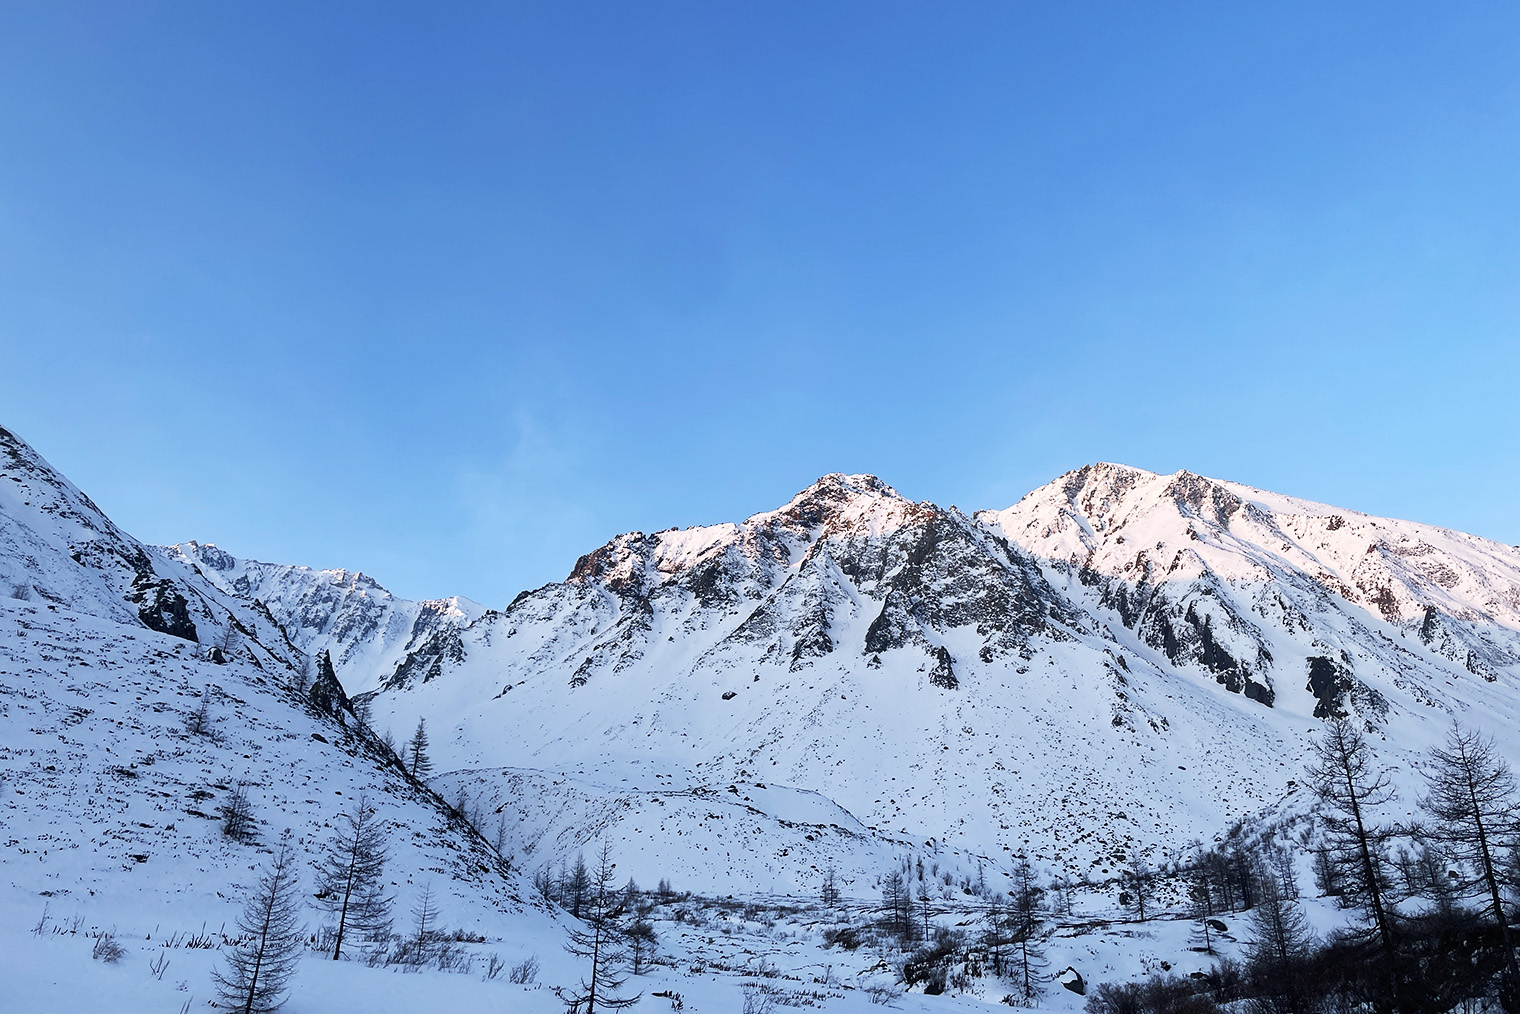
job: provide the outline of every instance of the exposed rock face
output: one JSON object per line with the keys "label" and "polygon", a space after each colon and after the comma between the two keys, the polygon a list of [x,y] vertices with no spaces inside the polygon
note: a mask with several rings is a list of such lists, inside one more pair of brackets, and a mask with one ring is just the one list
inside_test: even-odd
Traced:
{"label": "exposed rock face", "polygon": [[144,571],[139,571],[133,583],[133,593],[128,600],[139,603],[138,616],[145,626],[163,633],[193,641],[197,640],[196,627],[189,614],[189,602],[171,580],[156,578],[150,566]]}
{"label": "exposed rock face", "polygon": [[308,691],[308,698],[316,708],[342,721],[346,721],[345,714],[351,717],[354,713],[354,707],[339,681],[336,675],[329,653],[324,650],[318,658],[317,675]]}
{"label": "exposed rock face", "polygon": [[[709,664],[724,666],[730,656],[753,652],[796,673],[839,651],[875,656],[896,649],[913,650],[933,665],[933,685],[952,689],[959,684],[943,639],[950,631],[975,631],[978,655],[985,661],[1020,653],[1034,635],[1062,636],[1051,625],[1079,621],[1047,584],[1034,561],[956,510],[910,502],[876,477],[835,475],[822,478],[778,511],[755,515],[742,524],[621,536],[578,560],[565,584],[546,588],[516,602],[499,617],[508,627],[549,615],[574,602],[583,624],[605,629],[574,668],[571,684],[582,687],[600,670],[620,671],[647,653],[655,616],[681,615],[686,631],[708,630],[720,634],[702,655]],[[456,651],[428,646],[427,655],[456,658]]]}
{"label": "exposed rock face", "polygon": [[459,628],[449,625],[440,627],[423,639],[417,647],[403,658],[394,671],[385,681],[384,686],[388,689],[404,688],[420,682],[428,682],[442,674],[444,663],[455,664],[463,661],[464,653]]}

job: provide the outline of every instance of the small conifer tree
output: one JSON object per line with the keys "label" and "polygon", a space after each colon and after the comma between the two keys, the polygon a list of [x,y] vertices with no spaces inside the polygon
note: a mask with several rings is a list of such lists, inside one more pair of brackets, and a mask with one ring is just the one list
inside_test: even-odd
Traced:
{"label": "small conifer tree", "polygon": [[414,779],[425,780],[432,770],[432,763],[428,755],[428,738],[425,727],[425,719],[420,718],[415,731],[408,745],[408,766],[409,772]]}

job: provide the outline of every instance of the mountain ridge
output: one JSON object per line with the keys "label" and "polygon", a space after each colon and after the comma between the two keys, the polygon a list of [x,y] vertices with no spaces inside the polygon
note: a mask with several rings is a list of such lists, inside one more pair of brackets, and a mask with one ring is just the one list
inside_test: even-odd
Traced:
{"label": "mountain ridge", "polygon": [[[440,769],[469,775],[479,792],[504,800],[504,786],[534,784],[525,771],[580,771],[604,788],[636,773],[694,797],[758,782],[820,794],[887,841],[915,840],[985,858],[1022,852],[1051,867],[1103,873],[1119,853],[1174,854],[1190,836],[1285,804],[1308,739],[1324,717],[1349,713],[1408,752],[1433,742],[1446,715],[1494,726],[1515,720],[1520,651],[1520,552],[1488,540],[1314,503],[1184,471],[1164,475],[1106,462],[1068,472],[1002,510],[970,513],[904,497],[878,476],[829,473],[780,506],[737,522],[618,535],[578,559],[565,580],[525,591],[499,611],[460,599],[413,603],[393,596],[367,574],[243,561],[206,542],[146,551],[156,580],[179,580],[208,641],[220,636],[219,609],[262,618],[247,624],[287,660],[330,649],[344,684],[400,739],[425,717]],[[544,812],[521,828],[525,841],[571,844],[579,831]],[[134,574],[126,567],[94,607],[123,619],[134,606]],[[829,859],[819,842],[779,846],[780,853]],[[773,861],[766,874],[782,885],[799,874]],[[788,818],[751,831],[785,840]],[[634,810],[582,803],[600,814]],[[629,825],[625,844],[649,833]]]}
{"label": "mountain ridge", "polygon": [[[174,916],[231,923],[228,901],[249,878],[267,849],[288,834],[303,851],[315,851],[341,812],[363,797],[387,830],[396,886],[408,895],[432,874],[460,922],[494,924],[508,918],[552,924],[521,874],[428,788],[407,775],[397,756],[344,705],[342,694],[312,675],[308,660],[262,603],[245,601],[218,588],[197,566],[136,541],[17,435],[0,427],[0,824],[1,906],[30,905],[41,896],[93,905],[103,926],[174,906]],[[252,807],[251,835],[228,836],[216,814],[238,792]]]}
{"label": "mountain ridge", "polygon": [[193,541],[159,548],[166,555],[196,569],[219,589],[244,600],[260,603],[275,618],[295,646],[311,657],[328,650],[338,675],[352,695],[371,690],[378,684],[373,674],[391,670],[419,643],[440,630],[466,625],[483,614],[486,608],[462,596],[418,601],[398,598],[365,573],[343,569],[318,569],[238,558],[213,544]]}

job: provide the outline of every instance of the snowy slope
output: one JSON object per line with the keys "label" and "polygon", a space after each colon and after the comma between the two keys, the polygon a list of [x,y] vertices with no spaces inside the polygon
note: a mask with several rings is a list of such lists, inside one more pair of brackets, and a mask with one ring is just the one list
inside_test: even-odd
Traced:
{"label": "snowy slope", "polygon": [[0,599],[64,607],[121,624],[145,628],[208,646],[225,643],[230,629],[252,661],[275,666],[294,664],[297,652],[263,609],[253,609],[201,579],[195,569],[152,550],[119,529],[89,499],[22,440],[0,426]]}
{"label": "snowy slope", "polygon": [[[474,1009],[563,1010],[551,987],[574,982],[585,970],[562,950],[565,917],[532,894],[523,871],[507,869],[493,848],[456,818],[436,796],[406,778],[391,756],[349,718],[324,713],[297,691],[302,657],[262,606],[235,597],[188,563],[155,554],[118,529],[25,444],[4,432],[6,457],[0,470],[0,564],[8,582],[0,603],[0,974],[4,1009],[25,1012],[108,1009],[134,1012],[202,1007],[241,899],[282,834],[288,831],[303,856],[302,886],[311,889],[311,864],[335,817],[362,795],[375,805],[387,830],[388,873],[402,931],[424,884],[431,886],[443,926],[485,935],[455,974],[432,969],[409,975],[307,951],[296,979],[289,1011]],[[728,938],[715,950],[683,909],[651,975],[634,988],[683,992],[691,1010],[736,1008],[761,962],[744,967]],[[860,954],[849,984],[808,984],[823,955],[816,934],[778,943],[768,926],[753,926],[743,945],[758,946],[786,991],[832,1010],[858,1012],[874,1008],[856,983],[886,980],[874,955]],[[256,840],[240,844],[222,835],[215,809],[240,782],[254,805]],[[509,964],[541,959],[541,972],[522,985],[480,974],[493,954]],[[115,964],[91,959],[92,941],[100,933],[113,934],[126,955]],[[813,799],[784,807],[790,816],[847,818],[825,801]],[[911,1010],[971,1009],[972,1001],[908,1002]],[[185,720],[208,701],[209,733],[191,733]],[[322,917],[307,910],[312,930]]]}
{"label": "snowy slope", "polygon": [[[305,660],[266,613],[215,588],[193,568],[155,554],[118,529],[82,494],[14,435],[0,429],[0,563],[11,594],[0,598],[0,886],[9,900],[67,896],[126,911],[170,903],[216,922],[226,918],[224,897],[264,856],[261,848],[228,841],[212,815],[236,782],[247,782],[265,846],[287,827],[305,844],[324,837],[332,817],[363,791],[392,827],[393,870],[400,883],[431,874],[457,904],[455,918],[468,922],[523,910],[521,881],[509,877],[488,844],[462,827],[433,795],[413,785],[373,739],[355,733],[352,720],[324,714],[293,688]],[[205,696],[215,734],[193,736],[184,725]],[[210,648],[226,644],[226,662],[212,662]]]}
{"label": "snowy slope", "polygon": [[[819,792],[759,782],[714,786],[681,783],[650,766],[631,761],[597,770],[543,771],[510,768],[451,772],[432,781],[447,800],[505,815],[505,842],[530,870],[556,869],[559,862],[595,851],[602,841],[616,841],[620,870],[647,886],[668,878],[688,889],[746,897],[769,896],[812,897],[828,868],[834,869],[844,895],[875,899],[881,876],[907,854],[928,854],[957,881],[977,875],[978,857],[900,835],[870,829]],[[484,821],[488,838],[496,825]]]}
{"label": "snowy slope", "polygon": [[[187,641],[63,609],[0,599],[0,811],[6,831],[0,850],[3,889],[34,898],[44,889],[56,896],[92,894],[128,909],[167,903],[220,910],[212,901],[266,857],[264,848],[236,843],[222,835],[215,811],[236,782],[246,782],[265,847],[289,827],[305,845],[325,838],[332,819],[363,792],[391,827],[392,876],[402,884],[430,872],[451,896],[454,918],[478,923],[491,911],[520,911],[521,884],[502,877],[501,864],[482,840],[470,837],[431,795],[412,786],[385,756],[346,725],[309,707],[276,673],[241,660],[218,666],[203,659]],[[192,735],[184,725],[204,694],[208,694],[213,735]]]}
{"label": "snowy slope", "polygon": [[426,640],[461,628],[483,615],[486,608],[464,597],[421,601],[399,599],[364,573],[339,569],[320,570],[299,566],[272,564],[238,558],[213,545],[192,541],[160,549],[164,554],[195,569],[220,590],[247,602],[260,602],[302,652],[312,657],[329,650],[337,673],[350,695],[373,690],[395,671],[397,665]]}
{"label": "snowy slope", "polygon": [[[1520,550],[1457,533],[1340,510],[1202,477],[1098,464],[1063,477],[1005,510],[974,515],[906,499],[874,476],[828,475],[783,506],[738,523],[619,537],[579,560],[566,581],[524,593],[500,613],[460,600],[407,604],[360,574],[243,562],[201,543],[155,550],[133,540],[19,439],[0,429],[0,921],[0,974],[27,1010],[57,1010],[60,995],[112,999],[122,1010],[168,1009],[183,1002],[172,985],[143,974],[159,935],[221,924],[282,829],[310,847],[359,792],[378,804],[390,832],[391,874],[404,913],[425,881],[441,892],[446,923],[478,930],[511,959],[542,954],[545,979],[522,987],[433,972],[386,985],[387,972],[306,960],[293,1010],[419,1009],[444,1001],[546,1012],[559,1006],[546,986],[578,974],[557,946],[563,930],[533,895],[529,875],[610,843],[621,875],[729,897],[808,896],[831,865],[847,895],[871,904],[883,873],[911,856],[928,863],[936,920],[971,926],[981,903],[962,886],[984,875],[996,890],[1013,854],[1030,854],[1045,871],[1092,879],[1076,914],[1051,939],[1051,959],[1095,977],[1126,976],[1189,960],[1184,922],[1118,926],[1109,879],[1132,854],[1171,858],[1249,814],[1299,815],[1311,806],[1298,780],[1307,743],[1327,714],[1350,712],[1366,723],[1403,793],[1392,813],[1411,810],[1423,752],[1455,717],[1494,734],[1514,761],[1520,650]],[[693,1009],[734,1009],[742,984],[771,980],[829,1010],[871,1010],[861,985],[892,979],[887,955],[823,948],[822,929],[848,913],[673,900],[656,915],[668,953],[645,988],[680,989]],[[293,690],[312,650],[332,649],[351,692],[369,692],[377,722],[404,740],[420,717],[430,724],[438,792],[472,813],[489,837],[498,818],[514,871],[371,739]],[[15,932],[43,904],[130,937],[130,980],[69,942]],[[258,844],[233,844],[210,815],[236,782],[247,783],[260,824]],[[202,993],[212,954],[174,951]],[[215,735],[192,735],[183,720],[205,697]],[[910,996],[905,1009],[969,1009],[970,1001]],[[971,994],[995,1003],[998,983],[985,980]],[[1051,1006],[1080,1005],[1052,984]]]}

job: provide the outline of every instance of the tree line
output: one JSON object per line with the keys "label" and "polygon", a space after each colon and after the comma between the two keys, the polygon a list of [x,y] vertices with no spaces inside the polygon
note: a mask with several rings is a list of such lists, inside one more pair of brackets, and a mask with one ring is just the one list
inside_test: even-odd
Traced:
{"label": "tree line", "polygon": [[[1489,739],[1454,724],[1443,743],[1428,754],[1418,819],[1399,822],[1385,819],[1397,799],[1389,771],[1380,763],[1365,731],[1346,718],[1330,720],[1315,743],[1306,779],[1319,804],[1311,828],[1291,838],[1280,826],[1254,837],[1237,828],[1218,845],[1199,849],[1188,860],[1155,870],[1133,855],[1117,879],[1118,901],[1137,922],[1176,912],[1179,896],[1195,926],[1190,948],[1213,957],[1211,970],[1186,979],[1164,975],[1145,982],[1100,985],[1088,1000],[1093,1014],[1195,1014],[1238,1003],[1253,1014],[1444,1014],[1455,1009],[1520,1012],[1520,973],[1516,970],[1515,907],[1520,894],[1520,800],[1512,773]],[[901,948],[901,981],[930,993],[969,986],[968,978],[990,973],[1015,986],[1003,1001],[1016,1006],[1034,1006],[1050,981],[1044,947],[1054,915],[1071,912],[1072,881],[1062,876],[1042,887],[1027,859],[1016,860],[1007,894],[987,892],[980,879],[962,878],[961,891],[983,898],[985,912],[977,929],[936,927],[931,919],[939,870],[926,877],[922,860],[904,859],[882,877],[875,929]],[[1298,871],[1306,865],[1320,896],[1331,898],[1352,917],[1344,928],[1317,938],[1304,915]],[[1237,913],[1246,913],[1249,941],[1239,961],[1220,954],[1217,945]],[[818,897],[826,909],[840,904],[836,874],[825,869]],[[861,943],[854,927],[825,931],[826,942],[852,948]]]}
{"label": "tree line", "polygon": [[1437,1014],[1458,1009],[1520,1011],[1520,981],[1515,954],[1514,905],[1520,890],[1520,799],[1512,772],[1489,739],[1454,723],[1443,744],[1428,754],[1418,819],[1401,823],[1384,818],[1398,796],[1388,768],[1381,764],[1363,729],[1344,717],[1331,720],[1316,743],[1307,779],[1319,802],[1316,833],[1305,837],[1317,890],[1354,915],[1349,925],[1322,938],[1316,937],[1302,912],[1291,852],[1280,844],[1255,848],[1241,845],[1205,852],[1185,871],[1193,914],[1199,923],[1198,949],[1214,953],[1211,928],[1221,912],[1250,910],[1251,940],[1240,962],[1219,958],[1211,972],[1193,980],[1157,976],[1145,982],[1101,985],[1087,1002],[1091,1014],[1195,1014],[1238,1003],[1253,1014]]}

